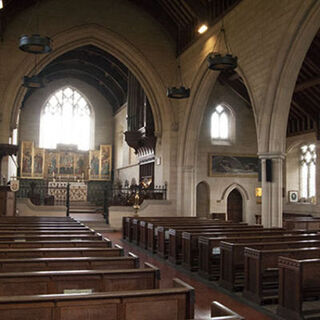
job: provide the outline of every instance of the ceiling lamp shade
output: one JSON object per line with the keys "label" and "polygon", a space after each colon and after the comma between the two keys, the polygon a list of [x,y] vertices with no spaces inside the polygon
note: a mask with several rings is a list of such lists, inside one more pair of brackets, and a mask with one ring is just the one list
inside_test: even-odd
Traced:
{"label": "ceiling lamp shade", "polygon": [[189,87],[188,89],[183,86],[182,86],[178,88],[176,87],[171,87],[167,89],[167,97],[174,99],[181,99],[188,98],[190,95],[190,91]]}
{"label": "ceiling lamp shade", "polygon": [[43,88],[44,86],[43,79],[40,77],[36,75],[34,75],[30,77],[26,76],[23,77],[23,86],[30,89],[34,89]]}
{"label": "ceiling lamp shade", "polygon": [[212,70],[222,71],[229,70],[234,70],[237,66],[237,57],[227,53],[227,54],[223,56],[219,53],[212,53],[207,57],[208,63],[208,68]]}
{"label": "ceiling lamp shade", "polygon": [[19,48],[23,51],[30,53],[37,54],[43,54],[51,52],[52,48],[51,47],[51,40],[49,37],[45,36],[41,36],[38,34],[34,34],[30,36],[26,35],[22,35],[19,40]]}

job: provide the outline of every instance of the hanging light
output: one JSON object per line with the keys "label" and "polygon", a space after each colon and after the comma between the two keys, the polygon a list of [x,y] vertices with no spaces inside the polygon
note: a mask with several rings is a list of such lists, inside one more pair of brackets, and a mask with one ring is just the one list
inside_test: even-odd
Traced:
{"label": "hanging light", "polygon": [[43,88],[44,86],[43,79],[40,77],[36,75],[34,75],[30,77],[26,76],[23,77],[23,86],[30,89],[34,89]]}
{"label": "hanging light", "polygon": [[178,75],[181,85],[180,87],[169,87],[167,90],[167,97],[174,99],[182,99],[190,97],[190,89],[183,86],[181,70],[180,65],[178,65]]}
{"label": "hanging light", "polygon": [[35,59],[35,63],[33,71],[33,75],[29,76],[24,76],[23,79],[23,87],[30,89],[34,89],[43,88],[44,86],[43,78],[38,75],[37,74],[37,57],[35,53],[34,57]]}
{"label": "hanging light", "polygon": [[51,44],[51,40],[49,37],[45,36],[41,36],[38,34],[34,34],[30,36],[26,35],[22,35],[19,39],[19,48],[23,51],[34,54],[41,54],[48,53],[52,51]]}
{"label": "hanging light", "polygon": [[47,36],[43,36],[39,34],[39,18],[36,14],[36,12],[40,2],[40,0],[36,0],[36,4],[35,4],[33,13],[30,18],[28,26],[30,26],[32,20],[34,15],[36,15],[36,19],[35,23],[36,25],[36,29],[35,27],[36,32],[35,34],[27,35],[22,35],[19,39],[19,47],[22,51],[27,52],[33,54],[43,54],[48,53],[52,51],[51,43],[51,39]]}
{"label": "hanging light", "polygon": [[[227,42],[227,40],[225,30],[223,26],[223,22],[222,21],[222,26],[220,31],[217,37],[213,50],[213,52],[209,54],[207,58],[208,62],[208,68],[212,70],[222,71],[229,70],[234,70],[237,66],[237,57],[232,55],[231,50]],[[220,51],[222,49],[221,44],[222,40],[224,42],[225,50],[226,50],[226,54],[222,54],[221,52],[217,52],[216,49],[217,43],[219,46]]]}
{"label": "hanging light", "polygon": [[0,0],[0,9],[3,9],[3,0]]}

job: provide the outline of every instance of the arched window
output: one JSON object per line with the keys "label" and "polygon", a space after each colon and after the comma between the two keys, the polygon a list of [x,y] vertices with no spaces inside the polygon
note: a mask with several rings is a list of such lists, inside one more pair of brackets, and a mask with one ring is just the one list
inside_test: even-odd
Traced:
{"label": "arched window", "polygon": [[92,114],[87,101],[77,90],[70,87],[66,87],[57,91],[49,97],[42,109],[40,121],[40,147],[55,149],[58,143],[67,144],[76,144],[80,150],[89,150],[91,138]]}
{"label": "arched window", "polygon": [[300,198],[312,199],[315,195],[316,173],[316,151],[315,144],[311,144],[309,145],[304,145],[301,147],[300,166]]}
{"label": "arched window", "polygon": [[211,138],[214,143],[229,143],[231,142],[232,132],[232,118],[230,110],[226,107],[222,105],[217,105],[214,109],[211,116]]}

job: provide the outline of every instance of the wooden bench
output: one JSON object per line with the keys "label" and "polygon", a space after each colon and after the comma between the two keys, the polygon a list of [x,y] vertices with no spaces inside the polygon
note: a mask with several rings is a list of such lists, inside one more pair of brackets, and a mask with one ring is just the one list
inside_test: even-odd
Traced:
{"label": "wooden bench", "polygon": [[101,240],[82,240],[72,239],[69,241],[57,241],[59,240],[53,241],[0,241],[0,249],[19,248],[45,248],[74,247],[107,247],[111,248],[112,244],[111,240],[105,238]]}
{"label": "wooden bench", "polygon": [[[199,237],[212,237],[216,235],[216,232],[208,233],[201,232],[197,233],[191,232],[182,232],[182,266],[191,271],[197,271],[199,267]],[[274,235],[281,235],[285,234],[289,232],[280,228],[264,228],[259,230],[259,235],[267,235],[265,236]],[[241,237],[252,236],[257,234],[257,230],[246,230],[245,228],[241,228],[241,230],[236,231],[237,235],[241,233]],[[219,238],[223,236],[227,238],[236,236],[234,231],[229,231],[231,232],[223,234],[221,231],[219,234]]]}
{"label": "wooden bench", "polygon": [[222,304],[216,301],[213,301],[211,305],[211,320],[244,320],[246,319],[235,312],[228,308]]}
{"label": "wooden bench", "polygon": [[283,224],[286,229],[290,230],[297,229],[316,230],[320,230],[320,219],[312,218],[303,218],[299,219],[292,219],[284,220],[284,222]]}
{"label": "wooden bench", "polygon": [[320,259],[307,259],[301,260],[284,257],[279,257],[278,265],[279,269],[279,305],[277,309],[277,314],[286,319],[304,319],[308,316],[312,318],[313,313],[318,313],[318,317],[319,319],[319,302],[317,302],[318,306],[318,309],[315,310],[308,308],[307,313],[304,309],[304,300],[311,297],[315,297],[319,299],[320,295]]}
{"label": "wooden bench", "polygon": [[82,235],[91,234],[95,234],[95,231],[90,229],[86,230],[61,230],[57,229],[55,230],[42,231],[40,230],[36,231],[18,230],[14,231],[12,230],[10,231],[0,230],[0,236],[5,235],[17,235],[21,234],[30,235],[39,235],[43,234],[44,235],[48,235],[52,234],[57,235],[61,234],[64,235],[72,235],[76,234]]}
{"label": "wooden bench", "polygon": [[0,233],[3,233],[8,231],[23,232],[43,232],[60,231],[58,232],[65,231],[81,231],[79,232],[88,231],[92,231],[92,229],[88,229],[90,228],[84,226],[70,227],[43,227],[39,226],[27,227],[1,227],[0,225]]}
{"label": "wooden bench", "polygon": [[285,230],[284,233],[272,235],[254,236],[234,236],[234,234],[230,234],[224,235],[217,237],[210,237],[200,236],[198,240],[199,252],[199,267],[198,274],[203,277],[210,280],[219,279],[220,275],[220,241],[228,241],[233,243],[242,242],[250,243],[261,242],[288,241],[316,239],[320,239],[320,234],[310,233],[300,233],[304,231],[290,231],[288,234]]}
{"label": "wooden bench", "polygon": [[233,243],[221,241],[220,246],[221,251],[220,256],[220,275],[219,284],[223,287],[229,290],[238,290],[243,288],[244,283],[243,279],[246,275],[245,266],[245,260],[247,260],[247,256],[245,259],[245,249],[247,247],[254,248],[261,251],[266,250],[271,250],[275,249],[284,250],[291,248],[296,248],[315,247],[320,246],[320,240],[302,240],[298,241],[287,241],[267,242],[245,243]]}
{"label": "wooden bench", "polygon": [[240,234],[243,232],[250,230],[261,230],[261,227],[256,228],[253,226],[245,226],[239,227],[235,224],[236,225],[231,225],[227,227],[223,226],[223,227],[218,226],[210,228],[199,229],[186,229],[188,228],[180,229],[169,229],[169,239],[168,260],[176,264],[181,264],[182,260],[182,232],[192,232],[196,233],[200,231],[204,233],[213,233],[217,235],[221,235],[230,232],[234,232],[236,236],[236,234]]}
{"label": "wooden bench", "polygon": [[21,234],[0,235],[0,241],[14,241],[16,240],[25,241],[69,241],[78,239],[79,240],[101,240],[103,239],[102,235],[98,233],[93,234],[72,234],[67,235],[61,234],[57,235],[53,234],[25,234],[21,233]]}
{"label": "wooden bench", "polygon": [[259,304],[272,299],[274,302],[278,297],[278,260],[280,256],[298,259],[316,258],[320,258],[320,246],[316,247],[310,247],[283,249],[273,249],[245,248],[245,286],[243,294],[246,298]]}
{"label": "wooden bench", "polygon": [[40,295],[24,296],[0,297],[0,318],[8,320],[72,320],[76,319],[87,320],[106,320],[106,314],[108,320],[136,320],[140,319],[165,320],[182,320],[194,318],[194,289],[179,279],[174,279],[172,288],[165,289],[137,290],[115,292],[75,295]]}
{"label": "wooden bench", "polygon": [[91,270],[74,270],[52,271],[41,271],[6,273],[0,273],[0,296],[36,295],[37,294],[51,294],[68,293],[67,290],[86,290],[91,291],[88,293],[100,292],[155,289],[159,288],[160,273],[159,269],[148,263],[145,263],[145,267],[136,269]]}
{"label": "wooden bench", "polygon": [[[154,253],[157,251],[158,243],[158,233],[161,237],[161,231],[167,232],[171,228],[177,227],[179,226],[184,227],[187,225],[190,227],[195,226],[199,226],[197,227],[208,225],[206,226],[217,225],[222,225],[226,224],[230,225],[232,222],[220,221],[206,219],[190,220],[186,221],[179,219],[181,220],[167,222],[161,221],[154,221],[150,222],[150,221],[146,222],[142,221],[140,223],[142,231],[140,233],[140,240],[139,244],[143,247]],[[144,224],[147,223],[147,230],[142,230]]]}
{"label": "wooden bench", "polygon": [[81,247],[73,248],[68,247],[64,248],[43,248],[21,249],[0,249],[0,259],[30,258],[53,257],[102,257],[119,256],[123,256],[123,248],[115,244],[115,248],[85,248]]}
{"label": "wooden bench", "polygon": [[[183,231],[194,230],[209,230],[226,229],[236,227],[243,229],[253,229],[253,226],[249,226],[245,224],[227,223],[217,222],[213,222],[209,223],[193,224],[194,223],[175,224],[159,225],[155,228],[155,232],[148,234],[148,242],[150,243],[149,237],[152,237],[151,242],[151,247],[156,247],[158,255],[164,258],[167,258],[168,254],[169,240],[170,236],[169,230],[173,229],[177,231],[181,231],[181,235]],[[151,223],[148,224],[149,232],[152,227]],[[262,228],[262,226],[258,226],[257,228]],[[176,235],[180,237],[180,234]]]}
{"label": "wooden bench", "polygon": [[128,269],[139,268],[140,263],[138,256],[135,255],[129,251],[128,256],[102,257],[77,257],[55,258],[31,258],[9,259],[0,259],[0,273],[9,272],[40,271],[74,270],[87,270],[110,269]]}

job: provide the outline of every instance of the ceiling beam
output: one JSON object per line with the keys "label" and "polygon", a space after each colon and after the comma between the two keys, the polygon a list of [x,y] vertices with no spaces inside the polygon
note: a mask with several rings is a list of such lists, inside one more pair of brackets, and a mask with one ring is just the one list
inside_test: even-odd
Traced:
{"label": "ceiling beam", "polygon": [[312,87],[317,86],[315,85],[320,85],[320,76],[313,78],[302,82],[296,85],[294,92],[299,92]]}

